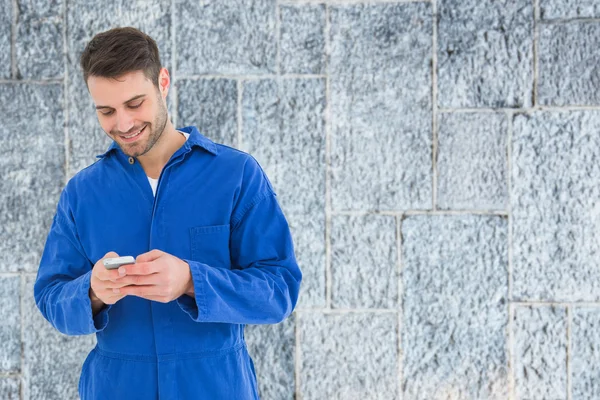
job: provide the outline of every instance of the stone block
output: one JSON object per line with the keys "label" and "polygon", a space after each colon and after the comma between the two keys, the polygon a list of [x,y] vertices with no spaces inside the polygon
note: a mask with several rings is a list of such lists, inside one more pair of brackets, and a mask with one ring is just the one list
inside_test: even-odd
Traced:
{"label": "stone block", "polygon": [[339,315],[315,313],[296,315],[299,321],[301,361],[300,386],[302,398],[307,400],[318,399],[347,400],[395,399],[399,398],[398,387],[397,317],[395,313],[352,313]]}
{"label": "stone block", "polygon": [[540,8],[541,18],[545,20],[575,18],[600,18],[600,3],[596,0],[540,0]]}
{"label": "stone block", "polygon": [[178,0],[175,5],[178,18],[176,22],[177,70],[178,74],[189,75],[216,74],[232,74],[236,75],[274,73],[276,66],[276,0],[257,0],[209,1],[197,2]]}
{"label": "stone block", "polygon": [[600,397],[600,310],[596,307],[584,307],[575,309],[573,313],[571,333],[571,343],[570,354],[572,385],[572,400],[581,400]]}
{"label": "stone block", "polygon": [[279,84],[276,80],[247,81],[243,90],[242,108],[243,128],[242,134],[243,148],[255,157],[264,169],[272,183],[285,212],[291,214],[302,214],[320,211],[324,208],[325,180],[325,125],[323,113],[325,106],[325,81],[321,79],[282,79]]}
{"label": "stone block", "polygon": [[533,2],[529,0],[439,0],[438,5],[439,20],[438,29],[438,105],[443,108],[480,107],[528,107],[532,106],[533,82]]}
{"label": "stone block", "polygon": [[0,0],[0,8],[5,11],[0,14],[0,79],[9,79],[12,75],[12,45],[11,40],[12,36],[13,6],[13,0]]}
{"label": "stone block", "polygon": [[539,52],[539,67],[538,90],[539,103],[543,105],[561,106],[570,105],[600,105],[600,93],[598,89],[600,82],[600,69],[598,65],[600,61],[600,54],[596,51],[600,45],[600,23],[594,22],[580,22],[576,23],[540,25]]}
{"label": "stone block", "polygon": [[515,399],[567,399],[567,316],[565,307],[518,307],[515,311],[514,321],[515,365]]}
{"label": "stone block", "polygon": [[[9,276],[7,277],[0,277],[0,303],[2,306],[0,309],[1,318],[0,331],[0,373],[11,373],[20,372],[21,366],[21,323],[20,300],[20,276]],[[6,397],[0,396],[3,400]]]}
{"label": "stone block", "polygon": [[332,6],[330,12],[330,63],[329,67],[331,98],[331,197],[333,210],[387,210],[426,209],[431,207],[431,91],[432,27],[431,4],[422,2]]}
{"label": "stone block", "polygon": [[326,11],[324,3],[316,5],[281,6],[280,11],[280,69],[282,73],[301,74],[321,74],[325,72],[325,33]]}
{"label": "stone block", "polygon": [[396,308],[398,304],[398,258],[396,232],[396,220],[394,216],[376,215],[356,216],[334,215],[332,219],[331,242],[332,306],[338,308]]}
{"label": "stone block", "polygon": [[403,355],[403,389],[405,399],[508,399],[508,364],[506,331],[508,322],[508,258],[507,219],[499,216],[458,215],[422,216],[408,216],[401,224],[402,237],[403,315],[401,336]]}
{"label": "stone block", "polygon": [[600,297],[600,272],[597,261],[600,242],[600,188],[596,183],[600,178],[600,139],[597,134],[600,129],[600,111],[537,112],[532,114],[519,114],[514,117],[511,156],[511,192],[513,263],[513,300],[550,301],[598,301]]}
{"label": "stone block", "polygon": [[326,273],[325,234],[325,215],[324,211],[315,211],[305,215],[299,214],[286,215],[290,228],[294,245],[295,255],[299,266],[303,274],[297,308],[326,307],[326,290],[325,277]]}
{"label": "stone block", "polygon": [[4,378],[0,378],[0,397],[4,400],[20,400],[20,379],[15,377],[6,377]]}
{"label": "stone block", "polygon": [[16,47],[16,58],[19,78],[30,79],[62,78],[64,74],[63,45],[63,0],[53,0],[49,1],[39,0],[18,0],[18,9]]}
{"label": "stone block", "polygon": [[236,80],[224,79],[206,79],[194,80],[184,79],[177,82],[178,109],[177,126],[182,127],[192,125],[197,126],[201,133],[217,143],[222,143],[234,147],[239,147],[237,139],[238,126],[237,113],[237,101],[238,93]]}
{"label": "stone block", "polygon": [[507,147],[508,123],[506,115],[501,113],[443,113],[438,116],[438,151],[437,162],[438,184],[438,207],[442,209],[465,210],[506,210],[508,205],[507,168]]}
{"label": "stone block", "polygon": [[0,191],[3,195],[0,201],[0,250],[0,272],[36,271],[57,204],[59,195],[65,181],[65,140],[63,108],[62,104],[63,92],[61,84],[39,84],[8,83],[0,85],[0,104],[3,110],[3,119],[0,125]]}

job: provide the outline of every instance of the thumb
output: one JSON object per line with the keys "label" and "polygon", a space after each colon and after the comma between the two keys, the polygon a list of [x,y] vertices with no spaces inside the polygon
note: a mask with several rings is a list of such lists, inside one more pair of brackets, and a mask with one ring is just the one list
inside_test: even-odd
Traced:
{"label": "thumb", "polygon": [[120,256],[116,253],[117,252],[111,251],[107,253],[106,253],[102,259],[109,258],[115,258]]}
{"label": "thumb", "polygon": [[149,252],[139,255],[136,259],[136,263],[150,262],[160,257],[165,253],[161,251],[154,249]]}

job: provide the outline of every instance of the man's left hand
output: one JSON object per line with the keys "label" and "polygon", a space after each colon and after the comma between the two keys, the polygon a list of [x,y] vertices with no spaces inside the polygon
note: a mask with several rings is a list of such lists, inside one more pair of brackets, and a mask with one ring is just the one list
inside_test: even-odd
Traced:
{"label": "man's left hand", "polygon": [[186,262],[172,255],[159,250],[154,250],[140,255],[136,259],[136,263],[119,267],[119,273],[125,272],[124,276],[118,278],[116,282],[125,283],[129,285],[116,290],[125,295],[132,295],[155,301],[166,303],[178,298],[185,293],[193,296],[193,283],[189,266]]}

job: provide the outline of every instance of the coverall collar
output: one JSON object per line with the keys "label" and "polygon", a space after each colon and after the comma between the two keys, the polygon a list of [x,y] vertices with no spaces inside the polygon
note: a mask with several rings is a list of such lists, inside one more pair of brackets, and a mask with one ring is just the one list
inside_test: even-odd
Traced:
{"label": "coverall collar", "polygon": [[[190,135],[188,139],[182,147],[185,149],[185,152],[189,151],[192,147],[196,146],[201,148],[214,155],[218,155],[218,150],[216,144],[211,140],[205,136],[201,134],[195,126],[187,126],[189,127],[178,128],[177,130],[187,133]],[[117,142],[113,141],[106,152],[103,153],[96,156],[98,158],[104,158],[109,154],[114,151],[123,153],[122,152]]]}

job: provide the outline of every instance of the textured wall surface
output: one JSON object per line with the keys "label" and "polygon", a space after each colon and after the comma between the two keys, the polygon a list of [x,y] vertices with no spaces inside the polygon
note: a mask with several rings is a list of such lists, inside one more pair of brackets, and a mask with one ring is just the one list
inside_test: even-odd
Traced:
{"label": "textured wall surface", "polygon": [[61,189],[72,175],[91,163],[110,143],[98,123],[78,65],[79,54],[94,34],[116,26],[135,25],[155,38],[174,83],[167,102],[176,126],[197,125],[208,138],[253,153],[269,175],[291,226],[298,259],[304,275],[300,300],[295,313],[279,325],[247,326],[246,338],[256,366],[262,399],[440,399],[582,400],[600,398],[600,111],[600,2],[596,0],[301,0],[109,0],[0,0],[0,248],[0,399],[76,399],[79,371],[86,355],[96,342],[94,337],[68,337],[55,332],[35,307],[32,292],[39,260]]}

